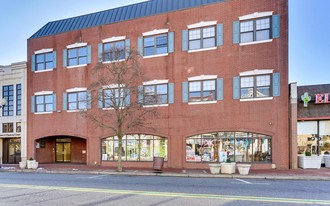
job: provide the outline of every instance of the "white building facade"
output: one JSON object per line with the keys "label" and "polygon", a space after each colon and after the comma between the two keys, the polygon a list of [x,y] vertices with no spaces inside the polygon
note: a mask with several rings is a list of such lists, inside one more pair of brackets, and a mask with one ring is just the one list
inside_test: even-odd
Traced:
{"label": "white building facade", "polygon": [[27,159],[26,134],[26,74],[26,62],[18,62],[10,65],[4,66],[0,66],[0,106],[1,104],[0,113],[0,164],[15,164],[21,161],[25,161]]}

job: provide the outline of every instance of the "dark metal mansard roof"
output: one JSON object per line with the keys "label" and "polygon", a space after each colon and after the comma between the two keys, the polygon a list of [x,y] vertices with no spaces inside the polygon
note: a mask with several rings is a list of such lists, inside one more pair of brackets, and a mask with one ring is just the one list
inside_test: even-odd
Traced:
{"label": "dark metal mansard roof", "polygon": [[42,37],[81,29],[83,29],[113,23],[155,15],[170,12],[191,8],[214,3],[225,1],[226,0],[148,0],[150,1],[130,5],[126,6],[103,11],[66,19],[50,22],[48,23],[30,37],[30,39]]}

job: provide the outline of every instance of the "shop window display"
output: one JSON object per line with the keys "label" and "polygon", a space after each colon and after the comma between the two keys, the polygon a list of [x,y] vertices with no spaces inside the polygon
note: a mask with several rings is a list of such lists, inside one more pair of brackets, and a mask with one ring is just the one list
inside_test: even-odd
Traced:
{"label": "shop window display", "polygon": [[[150,135],[145,135],[141,134],[139,135],[124,135],[122,143],[122,161],[153,161],[153,157],[164,157],[165,161],[167,161],[167,139],[161,137]],[[114,161],[118,160],[118,137],[110,137],[102,140],[102,161]]]}
{"label": "shop window display", "polygon": [[186,139],[186,162],[225,162],[228,158],[232,161],[239,162],[271,162],[271,137],[264,135],[251,133],[237,132],[217,132],[219,133],[206,134],[198,135],[190,137]]}

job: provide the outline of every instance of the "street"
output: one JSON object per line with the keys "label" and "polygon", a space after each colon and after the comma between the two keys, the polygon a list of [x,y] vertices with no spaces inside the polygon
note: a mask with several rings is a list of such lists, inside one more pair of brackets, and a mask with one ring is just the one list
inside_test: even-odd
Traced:
{"label": "street", "polygon": [[67,174],[20,173],[12,172],[0,172],[0,205],[9,205],[13,206],[24,205],[98,205],[146,205],[150,206],[159,205],[253,205],[330,205],[329,185],[329,181],[316,181],[300,180],[302,181],[282,180],[246,179],[216,178],[195,178],[144,176],[127,176]]}

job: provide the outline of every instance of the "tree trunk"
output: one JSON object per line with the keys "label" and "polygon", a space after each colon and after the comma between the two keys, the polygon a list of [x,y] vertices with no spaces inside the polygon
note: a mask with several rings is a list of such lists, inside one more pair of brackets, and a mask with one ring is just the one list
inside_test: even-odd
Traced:
{"label": "tree trunk", "polygon": [[118,137],[118,169],[117,167],[118,172],[122,172],[122,149],[123,151],[122,147],[123,149],[122,144],[122,138],[123,136],[121,132],[119,132]]}

